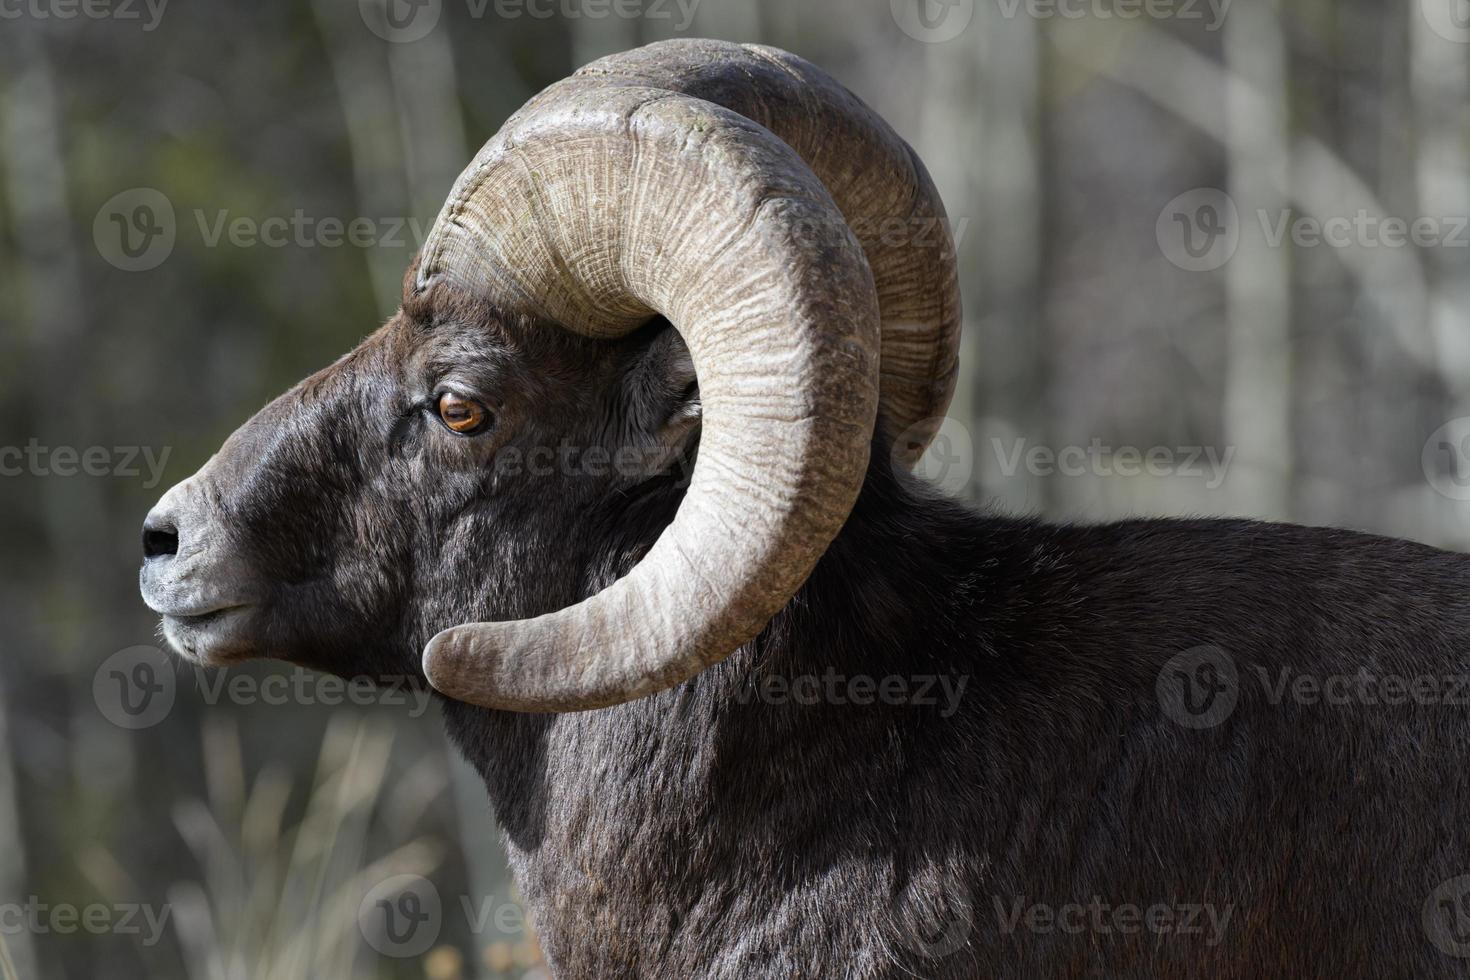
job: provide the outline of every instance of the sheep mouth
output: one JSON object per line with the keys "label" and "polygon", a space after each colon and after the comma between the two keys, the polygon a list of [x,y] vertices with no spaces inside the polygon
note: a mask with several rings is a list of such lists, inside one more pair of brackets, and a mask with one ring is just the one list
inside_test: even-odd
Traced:
{"label": "sheep mouth", "polygon": [[244,604],[237,604],[195,614],[163,614],[163,618],[189,628],[202,628],[219,620],[229,613],[247,608]]}
{"label": "sheep mouth", "polygon": [[251,658],[253,654],[245,622],[253,607],[246,604],[236,604],[202,612],[178,615],[162,613],[159,632],[173,650],[186,660],[202,666],[216,666]]}

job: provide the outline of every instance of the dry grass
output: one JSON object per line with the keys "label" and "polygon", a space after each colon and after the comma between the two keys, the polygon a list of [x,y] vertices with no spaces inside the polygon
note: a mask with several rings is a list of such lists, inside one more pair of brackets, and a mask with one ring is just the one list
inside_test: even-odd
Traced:
{"label": "dry grass", "polygon": [[3,934],[0,934],[0,977],[4,980],[19,980],[19,976],[14,965],[6,943]]}
{"label": "dry grass", "polygon": [[189,980],[306,980],[379,976],[384,964],[358,932],[357,913],[363,895],[379,881],[397,874],[428,875],[441,861],[442,846],[423,836],[380,855],[373,854],[373,829],[385,810],[393,810],[391,823],[400,828],[412,825],[437,792],[414,793],[406,813],[403,793],[387,804],[383,796],[392,740],[391,730],[343,713],[333,718],[324,736],[303,818],[291,827],[283,825],[292,787],[284,770],[265,768],[247,792],[238,736],[229,720],[210,719],[204,730],[209,799],[176,805],[173,816],[177,828],[202,869],[202,881],[177,883],[167,893]]}

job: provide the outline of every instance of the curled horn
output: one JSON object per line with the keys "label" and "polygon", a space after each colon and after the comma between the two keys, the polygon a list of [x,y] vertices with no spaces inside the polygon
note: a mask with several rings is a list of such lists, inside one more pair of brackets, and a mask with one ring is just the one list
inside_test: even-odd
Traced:
{"label": "curled horn", "polygon": [[434,636],[423,656],[430,683],[450,697],[490,707],[534,711],[580,710],[616,704],[673,686],[718,661],[752,638],[800,587],[847,517],[863,482],[877,410],[905,437],[895,454],[911,463],[923,450],[954,389],[960,317],[952,246],[934,185],[910,148],[865,105],[816,67],[777,49],[708,41],[670,41],[599,60],[535,97],[490,140],[460,177],[424,246],[415,289],[445,282],[511,311],[591,337],[621,337],[657,313],[666,316],[688,344],[699,381],[703,413],[699,460],[688,492],[672,524],[630,574],[575,606],[527,620],[462,625]]}

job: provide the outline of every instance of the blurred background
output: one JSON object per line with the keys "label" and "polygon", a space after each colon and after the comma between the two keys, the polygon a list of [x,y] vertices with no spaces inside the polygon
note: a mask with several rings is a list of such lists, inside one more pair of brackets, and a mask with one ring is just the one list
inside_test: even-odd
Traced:
{"label": "blurred background", "polygon": [[136,587],[141,517],[266,400],[348,349],[395,310],[401,277],[459,169],[523,100],[589,59],[660,38],[703,36],[777,44],[822,65],[888,118],[925,158],[948,206],[966,300],[963,373],[950,416],[920,470],[952,492],[994,509],[1079,521],[1135,514],[1229,514],[1355,527],[1458,549],[1470,545],[1470,4],[1463,0],[546,0],[220,0],[0,0],[0,687],[0,977],[55,978],[521,977],[541,976],[481,786],[446,746],[434,708],[405,697],[346,689],[278,664],[202,672],[163,657]]}

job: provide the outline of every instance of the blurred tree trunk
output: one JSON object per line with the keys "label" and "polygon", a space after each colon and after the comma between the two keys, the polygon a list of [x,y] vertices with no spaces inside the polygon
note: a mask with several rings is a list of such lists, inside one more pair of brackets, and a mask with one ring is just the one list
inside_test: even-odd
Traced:
{"label": "blurred tree trunk", "polygon": [[[28,892],[23,829],[21,824],[15,775],[10,752],[14,744],[8,722],[7,711],[8,689],[0,673],[0,900],[21,902]],[[23,930],[9,934],[4,940],[18,974],[22,978],[39,977],[39,973],[28,933]]]}
{"label": "blurred tree trunk", "polygon": [[[1470,123],[1465,94],[1470,88],[1467,46],[1436,34],[1417,4],[1411,4],[1405,15],[1409,20],[1410,81],[1413,103],[1416,215],[1431,218],[1449,235],[1454,217],[1470,215],[1470,156],[1465,137]],[[1444,421],[1470,415],[1470,268],[1466,264],[1462,233],[1461,247],[1445,243],[1420,251],[1426,265],[1428,326],[1444,403],[1420,426],[1420,440]],[[1470,542],[1470,516],[1462,502],[1443,498],[1414,475],[1409,476],[1415,497],[1424,504],[1413,509],[1416,520],[1404,532],[1447,540],[1462,547]]]}
{"label": "blurred tree trunk", "polygon": [[[1417,8],[1406,13],[1410,19],[1411,83],[1415,140],[1417,214],[1441,221],[1470,213],[1470,155],[1465,142],[1470,113],[1464,94],[1470,86],[1467,46],[1437,35]],[[1455,414],[1470,414],[1470,280],[1463,247],[1443,245],[1425,250],[1430,291],[1429,311],[1437,365]]]}
{"label": "blurred tree trunk", "polygon": [[1047,326],[1044,318],[1043,231],[1046,220],[1042,106],[1043,67],[1037,20],[1029,17],[1007,17],[994,5],[977,3],[974,22],[954,40],[929,46],[916,149],[932,170],[956,240],[960,285],[965,300],[960,377],[949,417],[963,424],[953,435],[970,443],[967,447],[936,441],[932,470],[941,484],[947,484],[951,466],[972,467],[971,494],[1011,511],[1044,512],[1052,501],[1047,482],[1022,468],[1008,475],[998,465],[996,448],[1024,438],[1029,444],[1045,444],[1049,436]]}
{"label": "blurred tree trunk", "polygon": [[1290,258],[1282,246],[1270,248],[1259,231],[1257,214],[1275,217],[1287,206],[1288,135],[1286,51],[1274,0],[1258,0],[1233,7],[1224,24],[1224,52],[1228,70],[1252,83],[1260,97],[1227,89],[1227,191],[1237,207],[1242,232],[1236,253],[1225,268],[1229,328],[1223,418],[1224,442],[1237,451],[1231,491],[1235,507],[1249,516],[1286,520],[1291,514],[1292,431],[1291,416]]}
{"label": "blurred tree trunk", "polygon": [[741,42],[775,44],[780,47],[780,41],[773,41],[765,27],[767,19],[762,1],[733,2],[697,3],[693,9],[693,20],[683,32],[679,31],[676,16],[648,19],[644,29],[644,42],[670,37],[708,37]]}
{"label": "blurred tree trunk", "polygon": [[568,73],[600,57],[634,48],[641,44],[641,29],[644,22],[642,17],[634,18],[615,16],[595,20],[585,15],[569,19],[572,63],[568,68]]}
{"label": "blurred tree trunk", "polygon": [[[96,428],[85,415],[83,398],[54,398],[49,386],[64,382],[69,390],[91,391],[84,287],[74,242],[61,137],[63,125],[56,84],[42,29],[22,21],[0,32],[0,58],[7,66],[7,80],[0,99],[0,164],[17,253],[17,279],[24,302],[16,323],[26,339],[17,345],[27,365],[14,401],[29,423],[16,437],[48,447],[75,446]],[[31,556],[29,585],[46,601],[56,619],[43,623],[10,623],[11,643],[28,634],[54,637],[56,649],[42,668],[58,677],[58,689],[49,693],[64,704],[68,688],[90,707],[91,656],[107,632],[106,612],[83,613],[96,608],[95,596],[108,594],[104,563],[93,560],[100,542],[107,540],[106,509],[98,480],[66,480],[34,473],[20,478],[46,490],[29,496],[23,506],[28,519],[44,527],[45,553]],[[11,757],[10,721],[5,717],[7,688],[30,664],[0,660],[0,841],[21,841],[21,798]],[[37,887],[28,878],[22,848],[6,846],[0,857],[0,895],[19,902]],[[93,742],[80,730],[71,758],[81,768],[70,777],[85,782],[101,760],[131,751],[107,734],[112,749],[91,762],[85,751]],[[21,932],[6,940],[21,977],[41,975],[29,934]],[[125,758],[119,772],[132,772]]]}
{"label": "blurred tree trunk", "polygon": [[[384,49],[418,46],[429,39],[405,45],[383,42],[364,29],[356,4],[343,4],[327,0],[314,0],[313,8],[327,51],[348,137],[359,215],[374,220],[411,215],[395,89]],[[408,256],[401,250],[375,247],[363,250],[380,314],[386,318],[400,306],[402,279]],[[442,35],[446,28],[441,24],[430,36]],[[444,106],[435,106],[434,112],[444,112]]]}
{"label": "blurred tree trunk", "polygon": [[426,234],[460,172],[468,165],[473,153],[467,145],[461,114],[455,63],[448,26],[442,25],[414,44],[387,44],[387,57],[402,152],[402,167],[407,186],[407,216],[412,217]]}
{"label": "blurred tree trunk", "polygon": [[[87,314],[79,254],[71,237],[73,222],[67,195],[67,174],[61,139],[63,128],[54,73],[39,28],[0,36],[9,43],[1,47],[12,79],[0,96],[3,136],[0,140],[0,169],[6,177],[6,191],[17,245],[29,345],[29,368],[25,376],[46,387],[62,379],[72,390],[86,390],[91,366],[88,360]],[[98,564],[87,560],[97,542],[108,538],[103,498],[97,480],[66,480],[32,474],[32,479],[48,479],[48,492],[39,495],[39,516],[50,542],[50,586],[60,591],[65,607],[90,608],[89,598],[101,587]],[[27,435],[47,447],[75,446],[81,433],[92,431],[82,398],[50,398],[51,392],[40,386],[25,397],[23,405],[43,405]],[[73,650],[85,648],[87,637],[72,634]]]}

